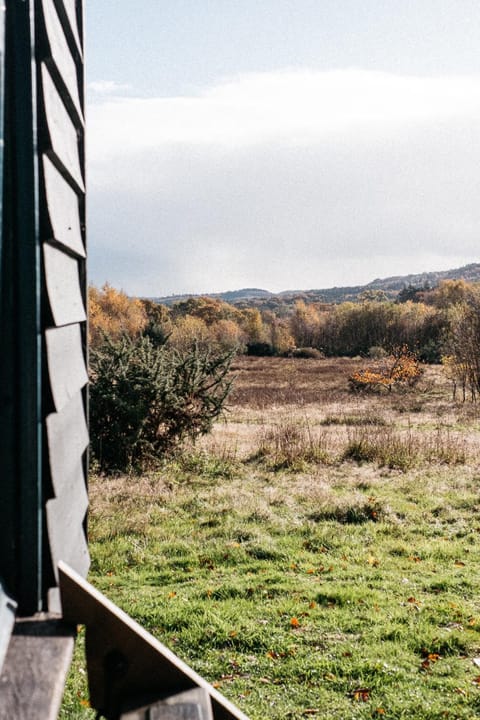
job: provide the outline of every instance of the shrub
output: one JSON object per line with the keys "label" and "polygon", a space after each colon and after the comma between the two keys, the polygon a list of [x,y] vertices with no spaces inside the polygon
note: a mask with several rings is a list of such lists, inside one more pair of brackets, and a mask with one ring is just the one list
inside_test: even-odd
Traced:
{"label": "shrub", "polygon": [[157,464],[162,454],[169,453],[185,439],[205,434],[222,411],[231,386],[228,374],[233,353],[214,354],[209,350],[196,345],[188,352],[182,353],[167,346],[156,347],[148,337],[142,337],[136,341],[125,338],[119,341],[106,340],[102,346],[91,353],[91,411],[90,418],[93,452],[102,471],[141,469]]}
{"label": "shrub", "polygon": [[247,355],[252,356],[263,357],[272,356],[274,353],[272,346],[269,343],[257,341],[253,342],[247,342]]}
{"label": "shrub", "polygon": [[378,361],[376,365],[371,365],[363,369],[356,371],[349,379],[349,384],[351,391],[360,391],[379,390],[386,389],[390,392],[394,387],[403,386],[411,387],[417,383],[423,372],[415,353],[411,352],[405,345],[391,352],[393,353],[383,361]]}

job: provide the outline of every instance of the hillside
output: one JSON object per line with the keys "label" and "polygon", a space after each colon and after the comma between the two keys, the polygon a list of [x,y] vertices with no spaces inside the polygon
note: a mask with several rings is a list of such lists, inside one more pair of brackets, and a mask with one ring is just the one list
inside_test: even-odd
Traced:
{"label": "hillside", "polygon": [[[348,301],[357,301],[362,294],[369,291],[383,291],[388,298],[393,300],[402,289],[409,286],[420,287],[435,287],[441,280],[454,280],[463,279],[469,282],[480,282],[480,263],[472,263],[459,268],[443,271],[435,271],[376,279],[364,285],[305,290],[290,290],[277,293],[272,293],[264,289],[248,288],[220,293],[203,293],[202,295],[224,301],[237,306],[257,306],[274,309],[279,304],[289,304],[299,299],[303,299],[308,302],[319,302],[336,303]],[[154,301],[169,306],[196,296],[192,294],[185,294],[162,297],[148,298]]]}

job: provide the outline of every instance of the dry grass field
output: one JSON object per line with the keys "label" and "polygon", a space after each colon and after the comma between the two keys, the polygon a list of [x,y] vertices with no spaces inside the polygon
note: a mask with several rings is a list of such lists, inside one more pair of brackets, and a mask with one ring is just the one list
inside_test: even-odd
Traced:
{"label": "dry grass field", "polygon": [[[353,393],[349,391],[348,378],[357,369],[365,364],[365,360],[345,358],[313,359],[257,358],[242,357],[237,359],[233,367],[235,383],[225,418],[203,442],[203,446],[210,451],[244,459],[264,450],[273,462],[282,452],[282,447],[291,454],[297,452],[299,461],[304,451],[307,456],[309,447],[323,455],[326,465],[338,462],[353,444],[363,441],[387,447],[397,442],[404,450],[404,462],[412,465],[423,460],[454,463],[468,457],[472,460],[478,456],[480,409],[473,403],[453,403],[450,383],[445,377],[440,366],[426,366],[423,377],[415,388],[402,391],[371,393]],[[399,452],[400,470],[404,468]],[[389,460],[395,465],[394,456]]]}
{"label": "dry grass field", "polygon": [[[235,386],[224,419],[201,441],[165,463],[159,471],[140,477],[93,477],[91,481],[90,547],[92,556],[91,581],[227,695],[254,720],[298,719],[314,716],[323,720],[380,718],[419,720],[469,720],[480,715],[480,459],[479,450],[480,409],[473,403],[453,403],[450,388],[439,366],[427,367],[416,388],[375,394],[351,394],[347,378],[364,363],[354,359],[239,358],[234,363]],[[61,718],[94,717],[88,706],[82,659],[77,655]]]}

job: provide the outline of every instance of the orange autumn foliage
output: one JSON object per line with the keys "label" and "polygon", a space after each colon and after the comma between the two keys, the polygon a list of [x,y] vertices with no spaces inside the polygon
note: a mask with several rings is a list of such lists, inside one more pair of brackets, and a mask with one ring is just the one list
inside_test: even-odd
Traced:
{"label": "orange autumn foliage", "polygon": [[131,338],[136,338],[142,333],[147,323],[147,315],[141,300],[134,298],[129,298],[125,293],[114,288],[107,283],[100,289],[90,285],[88,293],[89,319],[89,343],[94,347],[102,343],[106,335],[114,341],[125,335]]}
{"label": "orange autumn foliage", "polygon": [[383,389],[391,391],[395,386],[402,385],[413,386],[423,374],[423,370],[415,354],[409,350],[406,346],[402,346],[381,362],[357,371],[349,378],[350,387],[352,391]]}

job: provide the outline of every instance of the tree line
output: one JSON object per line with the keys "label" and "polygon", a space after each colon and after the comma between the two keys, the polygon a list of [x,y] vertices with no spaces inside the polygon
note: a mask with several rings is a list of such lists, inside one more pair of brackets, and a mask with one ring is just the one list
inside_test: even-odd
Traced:
{"label": "tree line", "polygon": [[[439,363],[443,356],[453,355],[464,358],[466,339],[475,333],[476,319],[480,305],[480,286],[460,280],[444,280],[435,288],[405,288],[395,301],[386,299],[381,291],[365,292],[359,302],[332,304],[299,300],[292,306],[279,304],[278,309],[261,311],[255,307],[240,307],[206,296],[186,299],[169,307],[147,300],[132,298],[107,284],[101,289],[91,287],[89,293],[91,341],[94,347],[106,335],[111,338],[148,336],[154,344],[167,344],[180,350],[186,350],[194,341],[199,345],[253,355],[320,356],[370,356],[390,352],[394,347],[406,346],[423,362]],[[477,347],[475,338],[470,343]]]}

